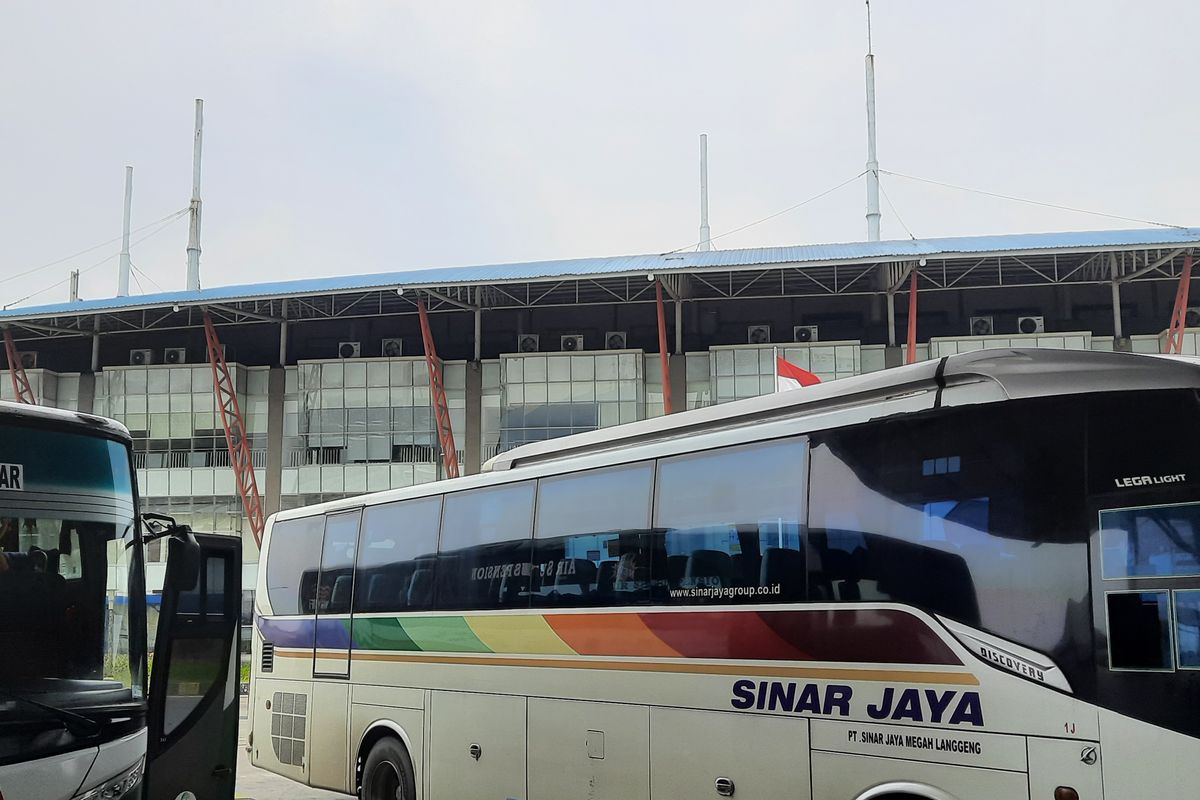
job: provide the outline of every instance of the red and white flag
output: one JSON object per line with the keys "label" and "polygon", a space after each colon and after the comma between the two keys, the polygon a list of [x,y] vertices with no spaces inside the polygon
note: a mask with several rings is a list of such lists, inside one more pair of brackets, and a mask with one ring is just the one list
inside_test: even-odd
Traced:
{"label": "red and white flag", "polygon": [[783,357],[776,355],[776,391],[782,391],[815,385],[821,382],[816,375],[787,361]]}

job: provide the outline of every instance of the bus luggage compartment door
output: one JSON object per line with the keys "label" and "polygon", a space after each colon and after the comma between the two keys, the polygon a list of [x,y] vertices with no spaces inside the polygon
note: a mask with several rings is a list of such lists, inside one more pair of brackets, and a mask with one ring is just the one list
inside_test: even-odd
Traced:
{"label": "bus luggage compartment door", "polygon": [[722,796],[721,787],[727,787],[733,797],[743,800],[810,800],[809,751],[809,722],[805,719],[724,712],[652,708],[650,714],[650,743],[652,764],[651,793],[654,800],[681,800]]}
{"label": "bus luggage compartment door", "polygon": [[529,800],[559,800],[576,797],[591,800],[647,800],[649,788],[649,709],[645,706],[536,698],[529,698]]}
{"label": "bus luggage compartment door", "polygon": [[429,717],[430,723],[429,776],[430,800],[491,800],[495,798],[513,798],[523,800],[526,796],[526,697],[441,691],[434,691],[431,696]]}
{"label": "bus luggage compartment door", "polygon": [[1030,797],[1053,797],[1056,787],[1065,786],[1075,789],[1079,797],[1099,800],[1103,798],[1102,775],[1100,763],[1100,751],[1098,743],[1081,740],[1055,739],[1035,737],[1027,737]]}

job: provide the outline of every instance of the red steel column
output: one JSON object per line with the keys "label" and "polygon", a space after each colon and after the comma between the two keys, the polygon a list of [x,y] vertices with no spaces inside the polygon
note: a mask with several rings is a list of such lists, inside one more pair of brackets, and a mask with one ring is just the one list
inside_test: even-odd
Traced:
{"label": "red steel column", "polygon": [[203,317],[208,354],[213,377],[215,398],[225,433],[232,468],[234,472],[238,490],[256,545],[260,547],[265,525],[265,517],[256,479],[251,455],[246,438],[244,420],[237,400],[235,386],[225,358],[223,350],[209,314],[205,311]]}
{"label": "red steel column", "polygon": [[15,398],[17,402],[28,404],[36,404],[30,384],[9,329],[5,328],[3,333],[6,355]]}
{"label": "red steel column", "polygon": [[443,452],[443,459],[447,477],[452,478],[459,477],[460,471],[447,401],[444,389],[442,363],[436,353],[434,342],[423,301],[418,300],[418,313],[428,371],[432,402],[440,445]]}
{"label": "red steel column", "polygon": [[20,356],[17,352],[17,345],[12,342],[12,332],[6,328],[4,332],[4,346],[5,354],[8,358],[8,377],[12,378],[12,392],[18,403],[27,403],[32,406],[37,404],[34,393],[29,384],[29,375],[25,375],[25,367],[20,360]]}
{"label": "red steel column", "polygon": [[667,347],[667,338],[665,312],[661,280],[655,280],[659,351],[662,374],[663,397],[664,413],[670,415],[673,411],[669,367],[669,355]]}
{"label": "red steel column", "polygon": [[1184,329],[1186,325],[1186,314],[1193,263],[1191,253],[1185,255],[1167,338],[1163,352],[1177,354],[1181,353]]}

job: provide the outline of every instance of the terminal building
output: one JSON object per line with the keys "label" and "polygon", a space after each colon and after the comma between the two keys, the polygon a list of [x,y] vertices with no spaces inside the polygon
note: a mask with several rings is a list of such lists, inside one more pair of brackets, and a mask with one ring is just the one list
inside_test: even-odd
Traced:
{"label": "terminal building", "polygon": [[[1200,229],[1162,228],[1079,233],[1033,234],[692,252],[436,269],[265,283],[55,304],[0,312],[37,403],[114,417],[132,431],[142,508],[171,515],[196,529],[242,535],[247,563],[257,561],[215,394],[204,321],[207,312],[223,348],[243,418],[250,458],[265,512],[441,479],[445,472],[417,303],[427,307],[430,337],[442,362],[445,399],[461,472],[476,473],[491,456],[523,443],[644,419],[664,413],[666,390],[674,412],[774,392],[776,354],[828,381],[899,365],[904,361],[914,272],[917,360],[973,350],[1016,346],[1160,353],[1182,275],[1200,241]],[[1183,352],[1197,354],[1200,299],[1189,317]],[[0,397],[14,399],[16,383],[8,371],[0,382]],[[152,563],[166,556],[152,544]]]}

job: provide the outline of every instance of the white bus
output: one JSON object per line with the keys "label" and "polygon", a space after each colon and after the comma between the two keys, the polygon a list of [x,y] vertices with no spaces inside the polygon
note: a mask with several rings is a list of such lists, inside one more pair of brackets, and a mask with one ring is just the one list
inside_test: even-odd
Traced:
{"label": "white bus", "polygon": [[522,447],[499,456],[479,475],[282,512],[270,524],[258,584],[251,706],[253,763],[288,777],[365,799],[792,798],[819,800],[1120,800],[1197,796],[1200,782],[1200,366],[1180,360],[1110,353],[1006,350],[964,355]]}
{"label": "white bus", "polygon": [[[0,800],[175,800],[181,797],[233,797],[238,717],[238,612],[240,604],[240,542],[233,537],[194,536],[162,517],[152,532],[141,530],[129,432],[116,422],[86,414],[0,402]],[[167,536],[170,550],[149,687],[143,544],[155,536]]]}

